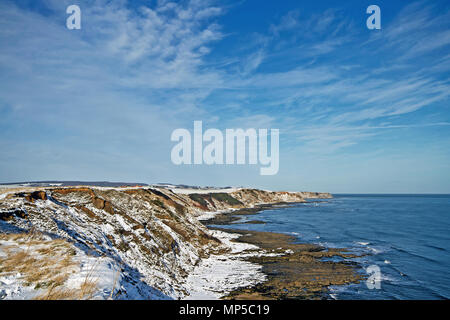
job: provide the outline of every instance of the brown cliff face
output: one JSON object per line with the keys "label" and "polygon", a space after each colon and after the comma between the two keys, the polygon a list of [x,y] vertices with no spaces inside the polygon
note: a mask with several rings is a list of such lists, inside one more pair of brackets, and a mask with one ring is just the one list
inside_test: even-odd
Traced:
{"label": "brown cliff face", "polygon": [[45,191],[31,191],[33,192],[21,193],[17,194],[17,196],[24,197],[27,201],[32,202],[33,202],[36,200],[47,200],[47,195]]}
{"label": "brown cliff face", "polygon": [[334,197],[329,193],[310,192],[300,192],[305,199],[315,199],[313,198],[320,199],[329,199]]}
{"label": "brown cliff face", "polygon": [[251,207],[260,204],[269,204],[285,202],[304,202],[308,199],[321,198],[332,198],[331,194],[327,193],[309,192],[289,192],[281,191],[277,192],[254,189],[239,189],[235,191],[227,193],[220,192],[202,193],[192,193],[187,195],[173,194],[179,200],[190,210],[195,209],[194,211],[216,211],[221,210]]}
{"label": "brown cliff face", "polygon": [[43,191],[36,191],[31,193],[31,198],[37,200],[47,200],[47,196],[45,192]]}
{"label": "brown cliff face", "polygon": [[252,189],[241,189],[232,193],[232,196],[239,200],[246,206],[252,206],[256,204],[268,203],[287,202],[305,202],[305,199],[301,193],[287,192],[279,192],[267,191]]}

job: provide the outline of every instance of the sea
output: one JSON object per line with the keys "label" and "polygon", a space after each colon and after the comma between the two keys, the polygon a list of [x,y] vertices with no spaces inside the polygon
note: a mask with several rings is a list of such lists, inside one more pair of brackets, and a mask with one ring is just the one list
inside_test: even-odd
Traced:
{"label": "sea", "polygon": [[[357,271],[367,275],[367,279],[357,284],[329,287],[329,299],[450,299],[450,195],[386,195],[338,194],[332,199],[310,200],[306,203],[302,203],[264,210],[255,216],[245,216],[240,220],[230,225],[222,227],[285,233],[295,236],[298,242],[314,243],[333,248],[347,248],[352,252],[362,256],[351,260],[356,263]],[[244,224],[245,220],[262,220],[266,224]],[[334,258],[338,261],[343,258]]]}

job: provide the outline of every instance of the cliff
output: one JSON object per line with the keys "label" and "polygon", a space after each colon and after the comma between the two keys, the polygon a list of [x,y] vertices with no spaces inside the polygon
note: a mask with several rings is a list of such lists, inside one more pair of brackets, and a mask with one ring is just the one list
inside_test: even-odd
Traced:
{"label": "cliff", "polygon": [[[201,260],[214,255],[224,255],[231,254],[233,250],[229,241],[225,241],[198,221],[197,217],[207,212],[249,207],[263,203],[292,202],[302,202],[309,198],[326,198],[332,195],[306,192],[291,193],[287,192],[275,192],[252,189],[234,189],[227,192],[182,193],[165,188],[137,187],[112,188],[79,186],[69,187],[24,188],[20,190],[7,190],[0,194],[0,234],[39,234],[39,240],[51,247],[50,241],[63,239],[72,247],[74,259],[81,264],[80,268],[94,257],[102,258],[105,266],[100,270],[110,270],[109,275],[117,278],[109,289],[105,287],[95,295],[99,298],[134,299],[155,299],[182,298],[190,295],[193,288],[186,280],[188,274],[192,273]],[[0,258],[12,252],[10,247],[20,242],[14,242],[9,238],[0,239]],[[35,284],[41,294],[45,291],[45,280]],[[0,260],[0,290],[2,275],[2,263],[7,264],[7,259]],[[44,244],[35,241],[36,251]]]}

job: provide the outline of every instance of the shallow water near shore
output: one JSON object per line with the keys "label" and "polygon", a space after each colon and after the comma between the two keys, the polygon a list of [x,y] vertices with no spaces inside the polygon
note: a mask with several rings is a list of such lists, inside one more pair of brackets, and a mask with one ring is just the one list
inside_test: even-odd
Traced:
{"label": "shallow water near shore", "polygon": [[[243,216],[229,225],[220,225],[221,228],[284,233],[295,236],[299,242],[319,244],[329,248],[346,248],[357,255],[364,254],[361,258],[350,259],[358,263],[362,272],[370,265],[377,265],[381,271],[381,289],[369,289],[364,282],[343,286],[329,287],[330,298],[345,299],[450,299],[450,276],[448,272],[450,265],[450,195],[336,195],[334,199],[316,200],[264,210],[255,215]],[[265,223],[247,223],[253,220],[257,220]]]}

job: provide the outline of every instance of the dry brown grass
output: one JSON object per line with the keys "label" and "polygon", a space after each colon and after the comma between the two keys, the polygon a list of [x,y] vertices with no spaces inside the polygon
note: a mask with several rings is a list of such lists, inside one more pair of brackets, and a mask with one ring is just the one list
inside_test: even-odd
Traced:
{"label": "dry brown grass", "polygon": [[10,234],[0,233],[0,240],[3,240],[8,241],[6,240],[16,241],[23,238],[24,236],[24,234]]}
{"label": "dry brown grass", "polygon": [[36,300],[74,300],[74,298],[77,294],[78,290],[58,287],[50,287],[46,293],[39,295],[34,298]]}
{"label": "dry brown grass", "polygon": [[0,274],[16,274],[20,273],[23,280],[27,286],[32,286],[36,289],[46,290],[37,296],[36,299],[43,300],[78,299],[91,299],[97,288],[97,280],[92,278],[95,266],[89,271],[84,282],[77,289],[67,288],[65,285],[71,273],[77,269],[78,264],[74,259],[76,252],[70,243],[64,240],[45,240],[39,232],[33,231],[27,234],[0,234],[0,240],[11,241],[15,244],[1,245],[0,249],[7,256],[0,258]]}
{"label": "dry brown grass", "polygon": [[78,298],[80,300],[87,300],[92,299],[94,293],[96,292],[97,288],[97,283],[98,281],[94,279],[93,280],[87,279],[88,280],[84,281],[80,287]]}
{"label": "dry brown grass", "polygon": [[[87,300],[92,299],[93,295],[97,290],[97,281],[88,279],[82,283],[79,288],[74,289],[72,288],[68,288],[56,283],[50,286],[46,292],[35,297],[34,300]],[[60,278],[63,282],[67,280],[66,278]]]}

